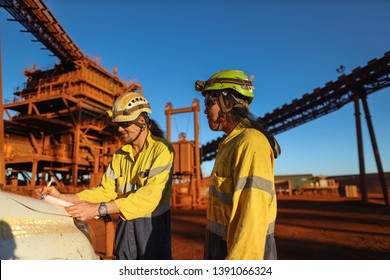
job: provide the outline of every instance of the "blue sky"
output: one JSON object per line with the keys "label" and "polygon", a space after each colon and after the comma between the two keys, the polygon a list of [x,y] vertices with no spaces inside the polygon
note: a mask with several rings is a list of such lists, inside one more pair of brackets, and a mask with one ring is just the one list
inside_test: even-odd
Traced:
{"label": "blue sky", "polygon": [[[381,58],[390,48],[390,39],[388,32],[390,25],[390,2],[384,0],[363,1],[356,0],[286,1],[227,0],[223,1],[187,0],[150,1],[146,0],[78,1],[74,0],[62,1],[46,0],[46,4],[72,39],[87,56],[99,59],[101,64],[111,72],[114,67],[118,67],[118,74],[122,79],[139,81],[143,88],[143,94],[151,101],[153,112],[152,117],[166,130],[165,104],[170,101],[174,108],[190,107],[193,99],[202,97],[194,89],[195,79],[206,79],[215,72],[224,69],[240,69],[255,77],[255,97],[250,110],[260,117],[318,87],[323,87],[327,82],[336,80],[339,75],[336,70],[341,64],[346,67],[345,74],[375,58]],[[289,174],[337,175],[346,174],[357,174],[359,169],[354,112],[352,103],[331,114],[276,135],[282,149],[282,156],[276,160],[275,171],[276,175]],[[40,68],[48,68],[58,62],[40,43],[32,42],[33,36],[19,31],[23,28],[19,23],[7,21],[10,16],[5,10],[0,9],[0,28],[2,45],[3,97],[4,102],[11,100],[14,89],[25,81],[23,71],[35,63]],[[368,101],[384,170],[390,172],[390,130],[388,125],[390,118],[390,87],[368,96]],[[178,134],[185,131],[189,140],[193,139],[193,114],[174,115],[172,123],[172,140],[176,141]],[[376,166],[364,116],[362,114],[366,173],[378,172]],[[222,135],[209,130],[201,101],[200,126],[201,145]],[[203,172],[208,175],[213,161],[202,164]]]}

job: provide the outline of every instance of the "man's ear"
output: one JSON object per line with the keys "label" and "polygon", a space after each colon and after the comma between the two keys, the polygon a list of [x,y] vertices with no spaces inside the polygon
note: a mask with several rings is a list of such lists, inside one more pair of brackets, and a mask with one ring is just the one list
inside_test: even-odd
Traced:
{"label": "man's ear", "polygon": [[145,128],[146,127],[149,120],[148,116],[143,114],[141,114],[138,121],[142,126],[142,128]]}

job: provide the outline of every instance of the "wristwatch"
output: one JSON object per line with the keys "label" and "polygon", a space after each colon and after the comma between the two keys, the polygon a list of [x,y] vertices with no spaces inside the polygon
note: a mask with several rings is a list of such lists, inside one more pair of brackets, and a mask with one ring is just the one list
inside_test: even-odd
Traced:
{"label": "wristwatch", "polygon": [[108,212],[107,208],[106,203],[102,202],[101,204],[100,202],[100,205],[98,209],[99,215],[102,217],[106,216],[108,213]]}

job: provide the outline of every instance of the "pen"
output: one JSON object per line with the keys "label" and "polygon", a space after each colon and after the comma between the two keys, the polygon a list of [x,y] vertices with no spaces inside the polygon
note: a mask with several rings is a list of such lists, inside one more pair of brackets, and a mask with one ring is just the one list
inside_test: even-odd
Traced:
{"label": "pen", "polygon": [[[41,200],[45,198],[46,196],[46,195],[42,193],[40,198]],[[49,182],[46,187],[47,188],[51,186],[52,182],[53,181],[49,181]]]}

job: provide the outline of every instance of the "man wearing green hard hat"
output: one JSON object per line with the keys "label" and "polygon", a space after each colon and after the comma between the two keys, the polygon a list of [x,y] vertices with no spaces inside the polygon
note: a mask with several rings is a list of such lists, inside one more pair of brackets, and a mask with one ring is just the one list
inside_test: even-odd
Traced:
{"label": "man wearing green hard hat", "polygon": [[274,230],[277,211],[277,205],[274,181],[274,161],[280,154],[280,148],[275,138],[267,130],[260,120],[250,112],[250,104],[254,97],[253,75],[250,79],[242,70],[223,70],[214,74],[206,81],[197,80],[194,88],[204,96],[205,111],[210,129],[214,131],[223,131],[225,134],[219,145],[211,176],[212,180],[209,189],[207,212],[206,234],[204,259],[226,259],[230,260],[253,259],[265,259],[272,260],[278,258],[274,236]]}

